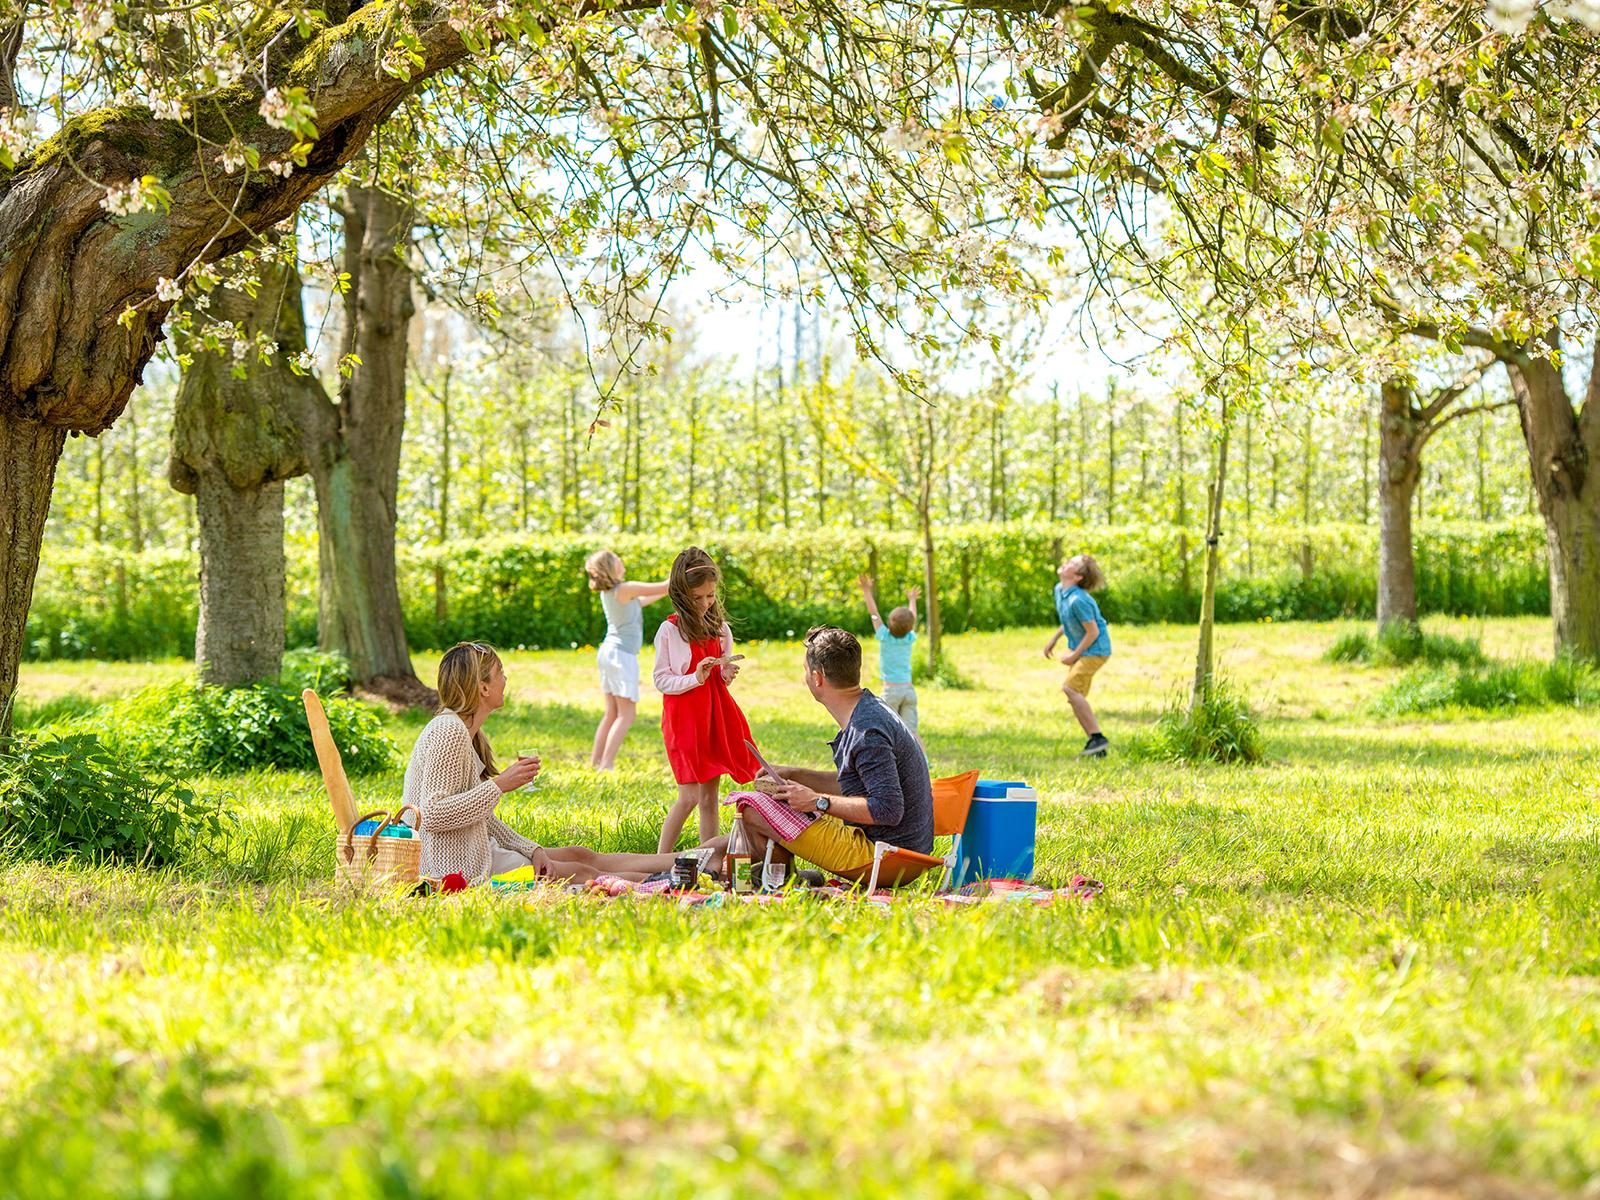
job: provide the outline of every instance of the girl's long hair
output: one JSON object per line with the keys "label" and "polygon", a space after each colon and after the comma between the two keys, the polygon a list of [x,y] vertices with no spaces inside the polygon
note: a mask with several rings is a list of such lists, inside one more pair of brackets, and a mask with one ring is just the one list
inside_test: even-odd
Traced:
{"label": "girl's long hair", "polygon": [[1068,561],[1072,564],[1076,564],[1081,574],[1080,586],[1087,591],[1094,592],[1104,587],[1106,581],[1104,573],[1093,556],[1088,554],[1080,554]]}
{"label": "girl's long hair", "polygon": [[[492,647],[480,642],[461,642],[446,651],[439,664],[437,688],[440,699],[440,713],[452,711],[469,724],[480,701],[482,685],[488,682],[497,666],[503,670],[499,656]],[[483,779],[498,774],[488,736],[481,729],[473,735],[473,747],[484,767]]]}
{"label": "girl's long hair", "polygon": [[708,553],[697,546],[691,546],[680,553],[673,562],[668,581],[668,594],[678,618],[679,629],[686,641],[692,643],[720,635],[726,617],[719,594],[707,612],[702,615],[697,611],[690,592],[710,580],[720,584],[720,571]]}
{"label": "girl's long hair", "polygon": [[585,570],[589,580],[589,589],[602,592],[612,590],[624,581],[625,571],[623,562],[617,554],[610,550],[600,550],[589,556],[585,564]]}

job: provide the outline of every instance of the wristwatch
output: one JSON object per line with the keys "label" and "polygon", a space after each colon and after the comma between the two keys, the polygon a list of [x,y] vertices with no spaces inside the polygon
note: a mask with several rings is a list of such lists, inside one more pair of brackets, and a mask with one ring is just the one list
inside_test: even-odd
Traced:
{"label": "wristwatch", "polygon": [[816,810],[821,813],[827,813],[831,807],[831,801],[829,797],[825,795],[818,795],[816,799]]}

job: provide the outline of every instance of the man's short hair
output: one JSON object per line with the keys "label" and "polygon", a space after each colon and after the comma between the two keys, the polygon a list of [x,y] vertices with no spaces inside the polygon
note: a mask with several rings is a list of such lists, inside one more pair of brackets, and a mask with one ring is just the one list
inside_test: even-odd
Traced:
{"label": "man's short hair", "polygon": [[836,627],[824,626],[810,628],[804,640],[807,671],[820,671],[829,684],[838,688],[859,687],[862,655],[860,642],[852,633]]}

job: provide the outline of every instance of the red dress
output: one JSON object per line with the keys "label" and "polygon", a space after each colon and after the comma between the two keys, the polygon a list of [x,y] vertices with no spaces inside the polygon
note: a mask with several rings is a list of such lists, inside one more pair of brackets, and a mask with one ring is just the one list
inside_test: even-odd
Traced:
{"label": "red dress", "polygon": [[[753,780],[761,768],[744,742],[751,736],[747,720],[728,689],[720,668],[713,668],[705,682],[683,693],[663,695],[662,727],[665,745],[674,776],[680,784],[710,782],[725,774],[738,783]],[[705,659],[722,655],[721,637],[714,635],[691,644],[690,673]],[[678,617],[674,614],[666,618],[676,626]]]}

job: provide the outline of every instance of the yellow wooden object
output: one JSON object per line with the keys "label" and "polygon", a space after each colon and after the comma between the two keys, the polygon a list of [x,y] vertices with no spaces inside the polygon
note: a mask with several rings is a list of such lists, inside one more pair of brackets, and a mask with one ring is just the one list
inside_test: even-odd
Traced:
{"label": "yellow wooden object", "polygon": [[332,736],[323,706],[313,689],[306,689],[302,696],[318,762],[341,838],[356,825],[356,812],[353,797],[337,746]]}

